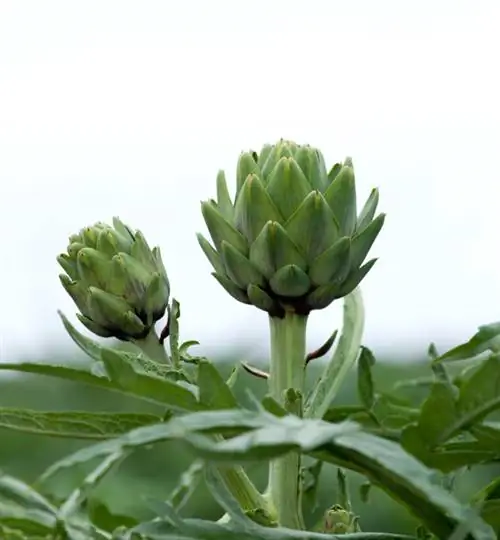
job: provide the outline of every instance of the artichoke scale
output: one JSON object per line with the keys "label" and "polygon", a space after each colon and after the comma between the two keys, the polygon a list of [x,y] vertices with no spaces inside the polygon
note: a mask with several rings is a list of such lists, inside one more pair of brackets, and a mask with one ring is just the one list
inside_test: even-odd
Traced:
{"label": "artichoke scale", "polygon": [[260,286],[264,285],[264,277],[248,258],[243,255],[229,244],[229,243],[223,241],[221,252],[226,274],[236,285],[242,289],[247,289],[248,285],[255,284]]}
{"label": "artichoke scale", "polygon": [[377,258],[373,258],[359,268],[351,272],[347,278],[342,284],[339,288],[339,297],[345,296],[351,293],[360,283],[372,268],[377,261]]}
{"label": "artichoke scale", "polygon": [[232,281],[224,275],[220,275],[213,271],[212,275],[219,283],[232,297],[241,302],[247,304],[251,304],[245,291],[241,289]]}
{"label": "artichoke scale", "polygon": [[282,315],[283,309],[278,302],[274,299],[265,291],[261,288],[256,285],[252,284],[248,286],[247,291],[248,297],[251,303],[258,308],[272,315]]}
{"label": "artichoke scale", "polygon": [[236,175],[237,183],[237,194],[239,193],[248,177],[251,175],[255,174],[256,176],[260,176],[261,172],[259,167],[252,152],[245,152],[240,154],[237,165],[237,171]]}
{"label": "artichoke scale", "polygon": [[380,231],[385,220],[385,214],[381,214],[359,233],[353,237],[351,247],[351,269],[355,269],[359,268],[365,259]]}
{"label": "artichoke scale", "polygon": [[317,286],[321,286],[344,280],[349,271],[350,267],[350,256],[351,242],[349,237],[343,237],[338,240],[329,248],[321,254],[311,263],[308,274],[313,284]]}
{"label": "artichoke scale", "polygon": [[378,189],[374,188],[371,192],[361,211],[358,216],[357,221],[356,230],[359,232],[368,226],[373,219],[378,205],[379,199],[379,194]]}
{"label": "artichoke scale", "polygon": [[217,175],[216,183],[217,191],[217,204],[219,208],[221,213],[227,221],[231,221],[233,217],[233,204],[228,189],[224,171],[220,170]]}
{"label": "artichoke scale", "polygon": [[202,202],[202,213],[211,237],[216,249],[220,252],[222,243],[224,240],[228,242],[245,255],[248,253],[248,244],[244,236],[224,218],[214,203],[210,201]]}
{"label": "artichoke scale", "polygon": [[283,157],[278,162],[268,178],[268,182],[266,188],[276,207],[285,221],[289,219],[296,210],[311,191],[311,186],[296,161],[292,158]]}
{"label": "artichoke scale", "polygon": [[299,249],[304,256],[307,262],[311,262],[318,256],[336,242],[339,237],[339,228],[334,216],[328,204],[322,194],[317,191],[312,191],[304,200],[297,210],[290,218],[285,225],[285,229],[290,238]]}
{"label": "artichoke scale", "polygon": [[312,188],[321,192],[325,190],[328,184],[328,177],[323,157],[321,153],[315,149],[307,145],[298,147],[294,155],[294,157],[299,166],[308,180]]}
{"label": "artichoke scale", "polygon": [[199,244],[203,251],[205,255],[211,264],[214,270],[219,274],[224,275],[225,273],[225,268],[220,255],[206,239],[199,233],[197,233],[197,237]]}
{"label": "artichoke scale", "polygon": [[327,189],[324,194],[325,199],[330,207],[339,225],[339,231],[342,236],[350,236],[355,232],[357,216],[355,180],[353,168],[345,165],[338,173],[333,181]]}
{"label": "artichoke scale", "polygon": [[272,290],[275,294],[282,296],[294,298],[303,296],[307,293],[311,286],[311,282],[307,274],[302,269],[295,265],[291,264],[279,269],[270,280],[269,283]]}
{"label": "artichoke scale", "polygon": [[[266,223],[271,220],[280,222],[283,219],[266,190],[260,178],[254,174],[247,177],[236,199],[234,218],[235,227],[243,234],[250,244],[255,240]],[[232,244],[234,242],[228,241]]]}
{"label": "artichoke scale", "polygon": [[298,248],[290,238],[284,228],[277,221],[268,221],[257,238],[250,248],[250,260],[259,271],[269,280],[279,268],[291,264],[295,265],[305,271],[307,267],[306,260],[301,254]]}

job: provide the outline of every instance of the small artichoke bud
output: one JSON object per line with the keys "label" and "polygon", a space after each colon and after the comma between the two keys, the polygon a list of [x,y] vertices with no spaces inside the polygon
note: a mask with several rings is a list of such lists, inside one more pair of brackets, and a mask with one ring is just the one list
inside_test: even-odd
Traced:
{"label": "small artichoke bud", "polygon": [[300,145],[281,139],[277,144],[264,146],[260,152],[244,152],[239,156],[236,174],[236,196],[232,202],[224,174],[220,172],[217,178],[217,201],[209,200],[202,203],[202,213],[213,244],[198,234],[200,245],[214,269],[214,276],[224,289],[239,302],[253,305],[275,317],[283,317],[287,311],[307,316],[313,310],[322,309],[353,291],[374,265],[376,259],[366,259],[384,223],[385,214],[375,215],[378,203],[378,191],[374,189],[359,214],[357,208],[354,168],[350,158],[336,164],[328,172],[322,153],[309,145]]}
{"label": "small artichoke bud", "polygon": [[61,283],[79,309],[78,318],[91,332],[102,337],[114,337],[124,341],[144,339],[151,330],[155,322],[163,317],[168,306],[170,291],[169,282],[158,246],[151,250],[141,232],[134,232],[118,219],[114,217],[112,226],[100,222],[85,228],[70,237],[67,252],[59,255],[56,259],[66,273],[60,275]]}
{"label": "small artichoke bud", "polygon": [[339,505],[335,505],[324,513],[324,532],[335,534],[344,534],[357,532],[357,526],[355,516]]}

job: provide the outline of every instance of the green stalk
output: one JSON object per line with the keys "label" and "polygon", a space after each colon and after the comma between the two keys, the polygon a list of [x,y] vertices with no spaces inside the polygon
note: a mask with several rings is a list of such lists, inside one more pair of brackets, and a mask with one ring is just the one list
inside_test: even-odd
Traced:
{"label": "green stalk", "polygon": [[319,380],[315,385],[304,411],[304,417],[309,418],[322,418],[336,397],[341,386],[349,372],[354,366],[358,356],[362,341],[365,317],[364,306],[361,291],[359,287],[344,298],[343,321],[343,328],[335,350],[330,361],[326,366]]}
{"label": "green stalk", "polygon": [[[302,398],[304,390],[305,376],[306,341],[306,330],[308,317],[287,312],[284,318],[270,317],[271,351],[269,386],[271,396],[289,412],[302,417]],[[295,529],[305,529],[304,525],[300,500],[299,480],[300,474],[300,453],[292,452],[273,461],[270,466],[269,481],[269,492],[272,503],[276,510],[279,524],[284,527]]]}
{"label": "green stalk", "polygon": [[[219,466],[218,471],[226,486],[244,511],[254,510],[259,508],[267,510],[269,505],[266,499],[257,489],[244,470],[242,466]],[[145,339],[133,341],[134,345],[152,360],[163,364],[170,363],[170,360],[154,328],[153,328]],[[214,436],[221,439],[222,441],[222,437]]]}
{"label": "green stalk", "polygon": [[238,502],[240,507],[245,513],[253,510],[260,509],[269,512],[269,504],[263,495],[257,489],[253,483],[248,477],[242,466],[228,466],[220,465],[217,469],[220,476],[231,493]]}

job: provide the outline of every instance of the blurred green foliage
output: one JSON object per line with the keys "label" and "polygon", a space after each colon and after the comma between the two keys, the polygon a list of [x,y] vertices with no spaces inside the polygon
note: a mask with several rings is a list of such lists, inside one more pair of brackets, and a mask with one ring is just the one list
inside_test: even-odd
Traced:
{"label": "blurred green foliage", "polygon": [[[193,455],[184,444],[176,442],[169,442],[137,452],[114,473],[107,478],[95,493],[95,497],[105,502],[112,511],[119,513],[127,512],[139,518],[153,518],[143,498],[150,496],[166,498],[180,475],[192,461]],[[0,406],[19,407],[43,410],[158,412],[159,408],[141,401],[80,384],[75,384],[44,377],[9,375],[1,374],[0,379]],[[0,429],[0,467],[3,471],[29,482],[34,480],[46,467],[59,458],[92,442],[52,438]],[[417,523],[405,511],[377,489],[371,489],[368,503],[360,500],[358,488],[364,479],[353,473],[350,477],[354,511],[361,516],[361,525],[364,530],[394,532],[414,532]],[[395,357],[379,359],[374,369],[375,384],[378,390],[389,389],[396,381],[429,374],[422,357],[398,362]],[[218,518],[221,511],[202,487],[183,510],[185,514],[211,519]],[[326,467],[320,478],[318,513],[337,502],[335,471],[332,467]],[[240,400],[249,402],[249,393],[261,398],[266,392],[266,382],[242,371],[239,376],[235,390]],[[459,496],[467,497],[491,478],[492,471],[478,467],[459,478]],[[84,477],[85,469],[75,468],[70,473],[53,485],[53,495],[59,497],[67,493],[73,482]],[[358,402],[354,371],[347,380],[338,397],[337,404],[353,404]],[[266,463],[256,463],[248,467],[248,472],[260,488],[264,489],[267,479]],[[227,376],[239,355],[235,352],[223,358],[214,359],[222,373]],[[324,364],[318,360],[308,366],[309,388],[313,385]],[[83,361],[83,357],[74,354],[73,362]],[[65,357],[59,361],[67,363],[69,358]],[[52,357],[51,362],[59,360]]]}

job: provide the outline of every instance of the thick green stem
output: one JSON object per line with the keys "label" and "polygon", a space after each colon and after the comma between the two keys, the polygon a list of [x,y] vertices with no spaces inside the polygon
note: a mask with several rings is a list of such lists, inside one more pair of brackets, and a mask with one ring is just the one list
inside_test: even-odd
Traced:
{"label": "thick green stem", "polygon": [[160,363],[170,363],[170,361],[164,347],[160,342],[159,338],[154,328],[152,328],[149,334],[144,339],[138,340],[134,340],[133,344],[143,352],[150,359]]}
{"label": "thick green stem", "polygon": [[243,511],[247,512],[253,510],[260,509],[268,511],[269,504],[265,498],[257,489],[253,483],[248,477],[242,466],[221,466],[218,467],[218,471],[226,486],[238,502]]}
{"label": "thick green stem", "polygon": [[[271,352],[269,387],[272,397],[292,414],[302,416],[302,398],[304,390],[305,374],[307,316],[303,316],[288,312],[283,319],[270,316]],[[281,526],[296,529],[304,529],[300,499],[299,481],[300,473],[300,454],[295,451],[273,461],[270,466],[269,488],[270,496]]]}

